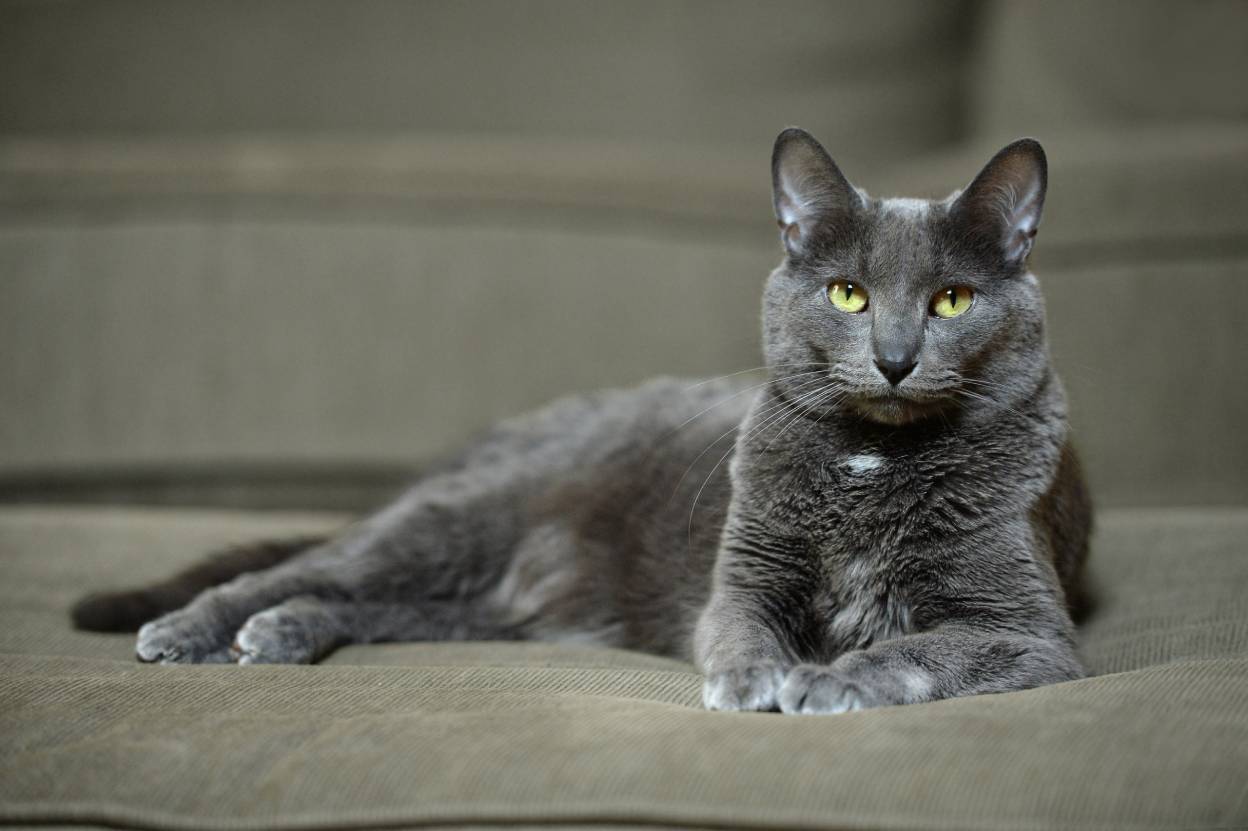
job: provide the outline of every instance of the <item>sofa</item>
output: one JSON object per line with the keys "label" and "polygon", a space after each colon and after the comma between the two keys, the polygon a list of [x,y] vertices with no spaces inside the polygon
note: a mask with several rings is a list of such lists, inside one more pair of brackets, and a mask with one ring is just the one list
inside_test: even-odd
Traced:
{"label": "sofa", "polygon": [[[486,2],[27,2],[0,4],[0,515],[0,823],[11,826],[264,829],[530,826],[764,828],[1248,828],[1248,330],[1248,55],[1248,9],[1240,2],[660,3]],[[75,631],[67,610],[81,593],[158,578],[222,545],[264,536],[333,531],[492,423],[571,390],[631,384],[656,374],[711,376],[758,366],[758,292],[778,256],[766,163],[774,133],[794,122],[817,134],[852,180],[874,193],[939,196],[965,183],[998,147],[1021,134],[1038,136],[1050,156],[1049,196],[1033,262],[1048,301],[1050,346],[1071,398],[1073,428],[1098,507],[1089,576],[1093,604],[1079,626],[1087,679],[1021,692],[814,718],[703,712],[696,670],[668,658],[568,644],[427,643],[347,647],[317,666],[145,666],[134,661],[132,637]]]}

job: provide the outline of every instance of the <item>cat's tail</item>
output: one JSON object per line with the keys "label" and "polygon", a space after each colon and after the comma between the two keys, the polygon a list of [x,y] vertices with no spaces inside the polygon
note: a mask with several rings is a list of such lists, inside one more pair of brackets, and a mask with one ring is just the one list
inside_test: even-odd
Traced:
{"label": "cat's tail", "polygon": [[78,600],[71,609],[71,617],[75,626],[82,630],[105,632],[132,632],[148,621],[184,606],[203,590],[225,582],[243,573],[262,570],[274,566],[327,541],[327,536],[302,536],[241,544],[224,549],[162,581],[131,590],[92,593]]}

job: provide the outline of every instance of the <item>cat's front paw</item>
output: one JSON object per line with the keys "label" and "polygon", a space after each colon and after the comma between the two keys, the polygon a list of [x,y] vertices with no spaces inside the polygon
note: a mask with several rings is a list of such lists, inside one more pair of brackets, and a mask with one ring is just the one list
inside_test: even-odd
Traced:
{"label": "cat's front paw", "polygon": [[150,663],[173,664],[206,663],[228,663],[231,659],[227,648],[228,636],[216,631],[211,620],[203,620],[192,611],[185,609],[167,614],[142,626],[138,632],[136,640],[136,656],[141,661]]}
{"label": "cat's front paw", "polygon": [[773,711],[777,709],[777,696],[785,677],[784,669],[776,663],[761,663],[733,668],[709,674],[703,684],[703,704],[709,710],[748,711]]}
{"label": "cat's front paw", "polygon": [[879,706],[883,703],[867,686],[856,681],[847,673],[829,666],[802,664],[790,670],[779,691],[778,698],[780,710],[787,714],[836,714]]}

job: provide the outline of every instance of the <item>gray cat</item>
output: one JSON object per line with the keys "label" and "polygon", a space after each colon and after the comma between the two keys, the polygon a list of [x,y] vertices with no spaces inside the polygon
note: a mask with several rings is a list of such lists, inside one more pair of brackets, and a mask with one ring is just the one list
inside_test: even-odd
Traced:
{"label": "gray cat", "polygon": [[776,140],[771,171],[785,260],[767,279],[763,306],[767,382],[655,380],[636,389],[570,397],[534,414],[503,423],[452,462],[423,478],[391,505],[333,538],[267,543],[231,550],[154,587],[84,598],[73,611],[80,627],[138,630],[137,657],[162,663],[315,661],[342,644],[400,640],[513,639],[574,640],[694,659],[705,673],[704,704],[711,709],[826,713],[1020,689],[1081,677],[1070,613],[1086,551],[1092,510],[1068,437],[1063,392],[1047,356],[1041,289],[1025,265],[1039,223],[1046,185],[1046,160],[1038,142],[1022,139],[1001,150],[965,190],[939,202],[873,198],[850,185],[819,143],[801,129],[787,129]]}

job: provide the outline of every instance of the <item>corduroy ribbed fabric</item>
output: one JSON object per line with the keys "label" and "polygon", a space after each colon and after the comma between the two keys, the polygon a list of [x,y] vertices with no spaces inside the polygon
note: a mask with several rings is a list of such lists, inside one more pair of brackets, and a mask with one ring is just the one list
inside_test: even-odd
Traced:
{"label": "corduroy ribbed fabric", "polygon": [[182,829],[459,827],[514,822],[538,826],[852,828],[1239,828],[1248,819],[1248,509],[1109,511],[1101,519],[1092,562],[1098,606],[1083,628],[1082,652],[1097,677],[1029,691],[824,717],[707,713],[698,707],[700,679],[681,662],[626,652],[545,644],[411,644],[350,648],[313,667],[158,667],[133,663],[130,637],[73,633],[64,610],[85,589],[146,579],[231,539],[332,528],[339,517],[172,511],[13,508],[0,514],[0,823]]}

